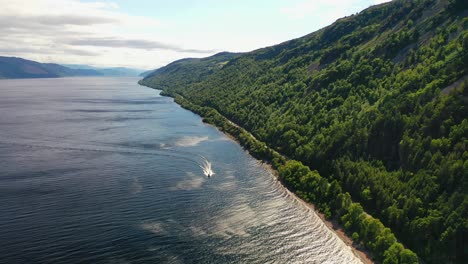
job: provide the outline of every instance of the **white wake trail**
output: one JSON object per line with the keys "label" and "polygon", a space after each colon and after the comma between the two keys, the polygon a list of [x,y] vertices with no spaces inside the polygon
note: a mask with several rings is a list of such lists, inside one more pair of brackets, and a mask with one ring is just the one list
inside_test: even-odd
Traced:
{"label": "white wake trail", "polygon": [[198,166],[202,169],[205,176],[210,177],[214,175],[215,174],[213,170],[212,169],[212,165],[210,161],[209,163],[209,160],[202,156],[200,156],[204,159],[203,164]]}

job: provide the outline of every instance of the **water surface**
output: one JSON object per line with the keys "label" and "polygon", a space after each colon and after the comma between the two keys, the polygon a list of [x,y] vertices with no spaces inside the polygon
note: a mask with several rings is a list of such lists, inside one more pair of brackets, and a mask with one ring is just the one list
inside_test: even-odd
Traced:
{"label": "water surface", "polygon": [[[171,98],[160,96],[158,91],[137,85],[137,78],[64,78],[60,79],[0,80],[0,259],[6,263],[359,263],[349,248],[331,232],[315,214],[289,196],[262,165],[246,153],[241,147],[214,128],[201,122],[201,118],[175,104]],[[215,174],[211,178],[205,175],[209,165]]]}

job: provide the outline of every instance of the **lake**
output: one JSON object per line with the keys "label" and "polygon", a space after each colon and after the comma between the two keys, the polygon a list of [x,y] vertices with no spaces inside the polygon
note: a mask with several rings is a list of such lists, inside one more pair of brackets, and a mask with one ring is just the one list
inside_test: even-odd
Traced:
{"label": "lake", "polygon": [[159,91],[137,85],[138,78],[60,78],[52,79],[0,80],[0,262],[5,263],[361,263],[349,249],[312,211],[289,195],[262,164],[250,156],[236,143],[212,126],[203,123],[201,118],[175,104],[172,98],[160,96]]}

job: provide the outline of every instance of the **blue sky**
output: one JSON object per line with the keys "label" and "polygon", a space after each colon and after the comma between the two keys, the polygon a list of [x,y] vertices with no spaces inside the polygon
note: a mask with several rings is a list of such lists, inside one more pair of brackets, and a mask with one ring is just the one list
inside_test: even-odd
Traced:
{"label": "blue sky", "polygon": [[221,51],[248,51],[275,44],[310,33],[330,24],[339,18],[356,13],[372,5],[388,1],[382,0],[238,0],[233,1],[221,0],[173,0],[169,1],[153,0],[132,1],[124,0],[85,0],[32,0],[28,1],[0,0],[0,56],[17,56],[47,62],[90,64],[96,66],[123,66],[150,69],[163,66],[174,60],[187,57],[205,57]]}

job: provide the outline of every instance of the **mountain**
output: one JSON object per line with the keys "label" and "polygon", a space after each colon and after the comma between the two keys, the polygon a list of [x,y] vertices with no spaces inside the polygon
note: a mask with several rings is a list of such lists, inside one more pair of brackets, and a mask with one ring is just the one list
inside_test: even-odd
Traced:
{"label": "mountain", "polygon": [[24,59],[15,57],[6,57],[0,56],[0,78],[50,78],[70,76],[96,76],[101,74],[95,70],[89,69],[73,69],[56,64],[50,63],[41,63],[34,61]]}
{"label": "mountain", "polygon": [[75,69],[88,69],[95,70],[98,68],[84,64],[59,64],[61,65],[68,68]]}
{"label": "mountain", "polygon": [[0,56],[0,78],[51,78],[71,76],[139,76],[144,70],[121,67],[105,68],[100,68],[86,65],[68,64],[61,65],[52,63],[41,63],[16,57],[8,57]]}
{"label": "mountain", "polygon": [[367,248],[378,263],[464,263],[468,257],[466,239],[468,235],[468,90],[467,86],[468,60],[468,12],[466,3],[461,0],[396,0],[371,7],[355,15],[340,19],[331,25],[308,35],[273,46],[242,54],[218,54],[208,58],[179,60],[154,71],[139,83],[162,90],[164,94],[172,96],[183,106],[204,116],[205,120],[215,124],[235,137],[255,156],[270,161],[279,173],[280,180],[301,198],[312,203],[327,216],[338,221],[358,245]]}
{"label": "mountain", "polygon": [[145,70],[136,69],[121,67],[116,67],[112,68],[96,69],[100,72],[103,73],[104,76],[140,76],[138,75],[144,71]]}
{"label": "mountain", "polygon": [[63,66],[74,69],[88,69],[93,70],[99,73],[100,75],[105,76],[122,76],[120,77],[127,76],[139,76],[145,70],[131,68],[121,67],[117,67],[105,68],[95,67],[87,65],[77,64],[62,64],[62,67]]}
{"label": "mountain", "polygon": [[[152,71],[144,79],[144,83],[149,85],[150,81],[152,86],[156,86],[160,89],[167,87],[183,87],[195,83],[204,78],[221,69],[232,59],[241,55],[243,53],[236,53],[222,52],[207,58],[188,58],[175,61],[166,66]],[[170,83],[174,81],[176,83]]]}

